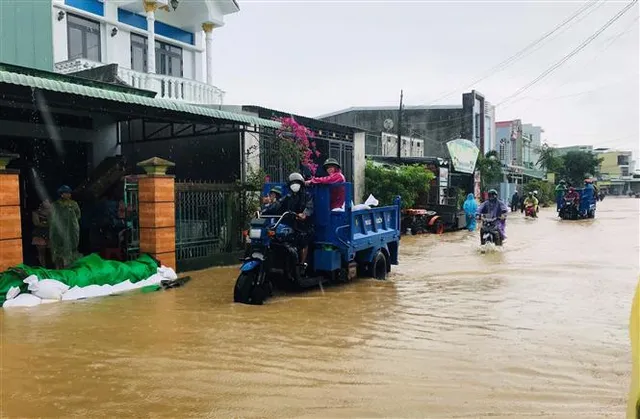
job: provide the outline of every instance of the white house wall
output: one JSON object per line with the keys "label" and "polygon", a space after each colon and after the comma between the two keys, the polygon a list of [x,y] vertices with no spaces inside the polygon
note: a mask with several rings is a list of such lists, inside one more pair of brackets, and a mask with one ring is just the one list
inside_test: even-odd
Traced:
{"label": "white house wall", "polygon": [[354,133],[353,148],[353,195],[354,193],[353,201],[357,204],[361,203],[365,197],[361,196],[364,194],[365,186],[365,168],[366,164],[365,153],[365,140],[366,134],[363,132]]}
{"label": "white house wall", "polygon": [[[71,13],[101,23],[101,61],[106,64],[114,63],[123,68],[131,69],[131,33],[137,33],[146,37],[146,31],[118,21],[118,4],[110,1],[104,1],[104,16],[98,15],[68,6],[62,1],[54,0],[52,5],[53,9],[52,17],[53,23],[53,41],[54,63],[63,62],[69,60],[68,51],[67,14]],[[156,34],[156,40],[168,43],[182,48],[183,54],[183,78],[206,82],[206,63],[204,51],[204,32],[200,30],[194,33],[194,45],[182,42]],[[156,13],[156,21],[178,27],[171,13]],[[58,11],[65,11],[64,19],[58,20]],[[119,31],[114,36],[110,36],[114,27]],[[220,21],[223,15],[219,15]]]}

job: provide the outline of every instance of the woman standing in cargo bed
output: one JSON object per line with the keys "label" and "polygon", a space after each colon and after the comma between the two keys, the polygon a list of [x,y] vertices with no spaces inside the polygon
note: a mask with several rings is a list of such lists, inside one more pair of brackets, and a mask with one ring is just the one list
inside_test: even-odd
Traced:
{"label": "woman standing in cargo bed", "polygon": [[77,256],[77,251],[79,243],[79,221],[81,214],[80,209],[76,201],[71,199],[71,187],[64,185],[57,190],[60,198],[52,204],[50,226],[50,244],[52,257],[57,270],[66,268],[74,262]]}

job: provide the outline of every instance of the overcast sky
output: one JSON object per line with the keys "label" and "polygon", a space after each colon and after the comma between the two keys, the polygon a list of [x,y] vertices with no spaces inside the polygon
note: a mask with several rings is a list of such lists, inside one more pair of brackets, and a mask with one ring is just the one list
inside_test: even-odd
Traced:
{"label": "overcast sky", "polygon": [[[214,83],[227,92],[226,104],[255,104],[312,117],[353,106],[397,105],[400,89],[404,89],[406,105],[461,104],[461,93],[475,88],[496,105],[534,79],[600,28],[630,1],[602,1],[516,62],[471,87],[472,82],[486,75],[488,70],[518,52],[577,11],[585,2],[540,1],[527,3],[470,1],[462,2],[400,1],[312,1],[238,0],[242,11],[226,18],[226,26],[216,30],[214,38]],[[565,145],[580,144],[633,149],[637,158],[639,135],[639,52],[638,3],[634,7],[567,63],[525,92],[497,108],[497,120],[519,119],[544,127],[543,139],[552,144]],[[438,99],[452,91],[450,95],[434,103]]]}

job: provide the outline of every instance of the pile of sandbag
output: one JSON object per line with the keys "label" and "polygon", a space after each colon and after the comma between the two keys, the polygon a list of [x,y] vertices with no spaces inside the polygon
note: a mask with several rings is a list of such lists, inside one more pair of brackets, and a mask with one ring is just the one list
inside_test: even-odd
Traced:
{"label": "pile of sandbag", "polygon": [[45,303],[49,303],[61,301],[69,301],[120,294],[137,289],[154,286],[159,286],[162,281],[178,279],[174,269],[163,266],[157,268],[157,272],[146,279],[134,282],[129,279],[115,284],[94,284],[83,286],[76,285],[72,287],[58,280],[52,279],[40,279],[35,275],[31,275],[23,280],[27,288],[27,292],[21,292],[20,286],[12,286],[7,292],[2,308],[17,307],[30,307]]}

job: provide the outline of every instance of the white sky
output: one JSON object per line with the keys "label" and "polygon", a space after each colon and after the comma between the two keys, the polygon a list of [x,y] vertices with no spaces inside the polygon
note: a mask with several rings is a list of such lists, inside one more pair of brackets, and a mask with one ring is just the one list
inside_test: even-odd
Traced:
{"label": "white sky", "polygon": [[[524,2],[448,1],[311,1],[239,0],[241,12],[226,17],[227,25],[214,32],[214,83],[227,92],[226,104],[254,104],[313,117],[352,106],[397,105],[400,89],[404,89],[405,105],[427,105],[451,91],[455,92],[434,104],[461,104],[461,93],[472,90],[469,84],[487,74],[488,70],[519,51],[574,13],[585,2],[553,1]],[[544,127],[544,140],[557,145],[589,144],[633,150],[637,159],[639,138],[639,54],[638,3],[634,7],[567,63],[515,99],[497,107],[497,120],[519,119]],[[517,91],[563,57],[604,24],[630,1],[609,1],[600,3],[522,58],[473,87],[495,104]]]}

